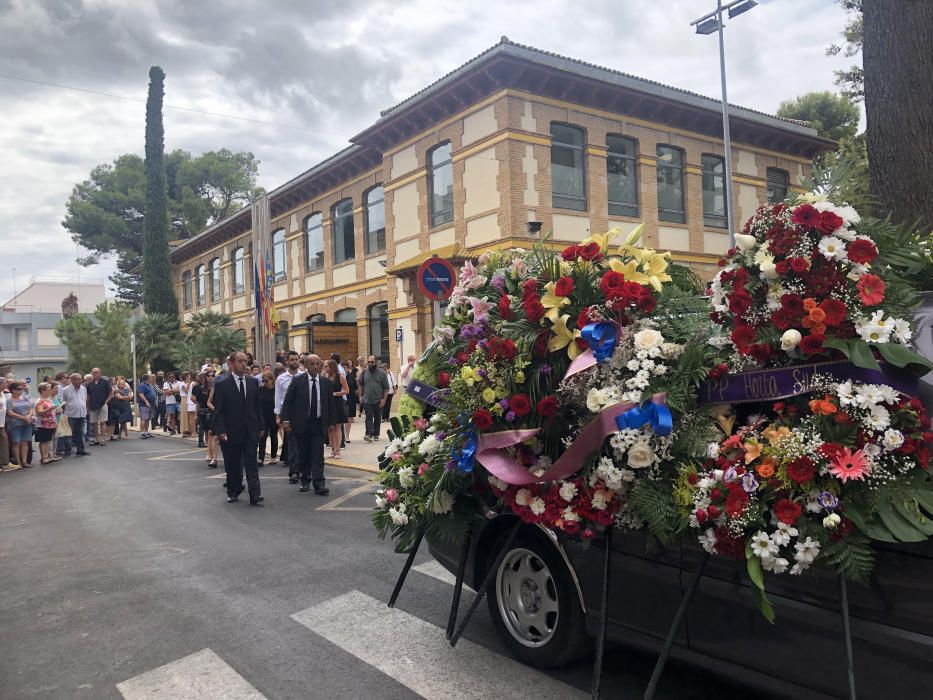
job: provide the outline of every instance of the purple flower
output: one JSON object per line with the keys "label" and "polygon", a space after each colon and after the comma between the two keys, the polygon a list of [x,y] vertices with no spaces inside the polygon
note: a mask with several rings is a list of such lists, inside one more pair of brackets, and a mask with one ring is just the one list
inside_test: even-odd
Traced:
{"label": "purple flower", "polygon": [[749,472],[744,475],[741,480],[743,489],[748,493],[751,493],[757,490],[759,486],[759,482],[753,474]]}
{"label": "purple flower", "polygon": [[440,431],[435,434],[436,439],[439,441],[443,441],[446,437],[446,433],[442,431]]}
{"label": "purple flower", "polygon": [[547,364],[543,364],[539,369],[540,374],[549,375],[551,372],[551,366]]}
{"label": "purple flower", "polygon": [[484,379],[488,378],[488,374],[486,370],[482,368],[478,368],[476,372]]}
{"label": "purple flower", "polygon": [[825,491],[820,493],[817,499],[818,503],[825,509],[831,511],[837,508],[839,504],[839,501],[837,497],[828,491]]}
{"label": "purple flower", "polygon": [[726,469],[723,475],[723,483],[729,483],[735,480],[738,475],[734,467],[730,467]]}
{"label": "purple flower", "polygon": [[507,399],[503,399],[498,402],[500,406],[503,410],[508,409],[509,405],[509,401]]}
{"label": "purple flower", "polygon": [[514,411],[508,411],[506,414],[506,420],[509,422],[514,422],[517,417]]}
{"label": "purple flower", "polygon": [[498,290],[501,294],[505,291],[505,287],[506,281],[504,276],[500,274],[497,274],[492,277],[491,282],[492,286]]}
{"label": "purple flower", "polygon": [[448,364],[454,366],[458,365],[458,361],[456,357],[450,357],[448,360]]}
{"label": "purple flower", "polygon": [[446,463],[444,468],[446,472],[450,472],[454,470],[457,466],[457,464],[458,464],[456,460],[451,460]]}

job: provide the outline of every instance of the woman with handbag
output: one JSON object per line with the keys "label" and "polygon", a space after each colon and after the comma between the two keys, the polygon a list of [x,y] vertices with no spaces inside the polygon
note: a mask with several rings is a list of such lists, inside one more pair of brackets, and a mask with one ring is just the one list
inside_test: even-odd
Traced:
{"label": "woman with handbag", "polygon": [[328,433],[331,450],[330,458],[340,458],[341,440],[341,427],[348,422],[347,415],[347,405],[346,396],[349,390],[346,377],[340,373],[336,360],[330,359],[324,364],[324,376],[328,378],[337,389],[334,393],[336,416],[336,422],[328,427]]}

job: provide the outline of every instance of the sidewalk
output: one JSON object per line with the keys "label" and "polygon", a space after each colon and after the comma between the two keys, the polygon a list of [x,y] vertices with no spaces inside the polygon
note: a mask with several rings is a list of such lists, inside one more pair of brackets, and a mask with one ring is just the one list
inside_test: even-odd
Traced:
{"label": "sidewalk", "polygon": [[[364,423],[362,418],[358,418],[352,425],[346,425],[349,430],[347,436],[351,441],[341,451],[341,459],[331,459],[327,456],[330,451],[330,447],[325,447],[325,464],[331,466],[359,470],[374,473],[378,471],[378,457],[384,450],[388,442],[386,435],[387,423],[382,424],[382,437],[378,442],[368,443],[363,440],[364,432]],[[193,449],[197,449],[197,437],[183,438],[178,434],[171,436],[160,428],[150,432],[153,437],[166,439],[178,442],[182,446],[189,446]],[[138,427],[130,426],[129,431],[138,434]],[[267,443],[267,456],[269,451]]]}

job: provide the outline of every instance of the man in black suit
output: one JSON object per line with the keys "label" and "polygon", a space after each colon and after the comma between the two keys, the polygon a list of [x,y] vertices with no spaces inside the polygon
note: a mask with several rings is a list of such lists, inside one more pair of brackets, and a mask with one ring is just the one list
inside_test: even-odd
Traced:
{"label": "man in black suit", "polygon": [[262,500],[257,462],[260,414],[259,387],[257,381],[248,374],[246,354],[242,352],[234,352],[228,359],[228,374],[223,380],[215,382],[213,400],[214,407],[213,420],[213,430],[220,442],[226,473],[227,503],[235,503],[243,489],[242,482],[244,469],[251,506],[262,506]]}
{"label": "man in black suit", "polygon": [[335,390],[330,380],[319,375],[323,364],[318,355],[308,355],[305,359],[306,373],[297,375],[290,383],[281,407],[280,415],[283,430],[293,432],[299,451],[301,492],[309,492],[309,483],[313,485],[315,493],[323,496],[329,494],[324,477],[324,447],[330,425],[335,424],[336,408],[333,395]]}

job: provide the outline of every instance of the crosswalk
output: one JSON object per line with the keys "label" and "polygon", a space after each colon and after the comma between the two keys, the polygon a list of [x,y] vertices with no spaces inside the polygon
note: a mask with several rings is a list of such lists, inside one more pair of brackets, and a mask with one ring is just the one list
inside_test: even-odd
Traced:
{"label": "crosswalk", "polygon": [[[408,688],[416,694],[429,700],[467,700],[500,697],[527,697],[539,700],[569,700],[587,697],[585,693],[464,638],[455,649],[450,647],[443,629],[397,608],[389,609],[384,600],[379,600],[357,590],[352,590],[290,615],[291,619],[332,644]],[[163,700],[265,700],[265,696],[223,659],[208,648],[149,671],[117,685],[118,690],[126,700],[158,699]],[[430,561],[413,568],[419,573],[452,585],[455,579],[437,562]]]}

